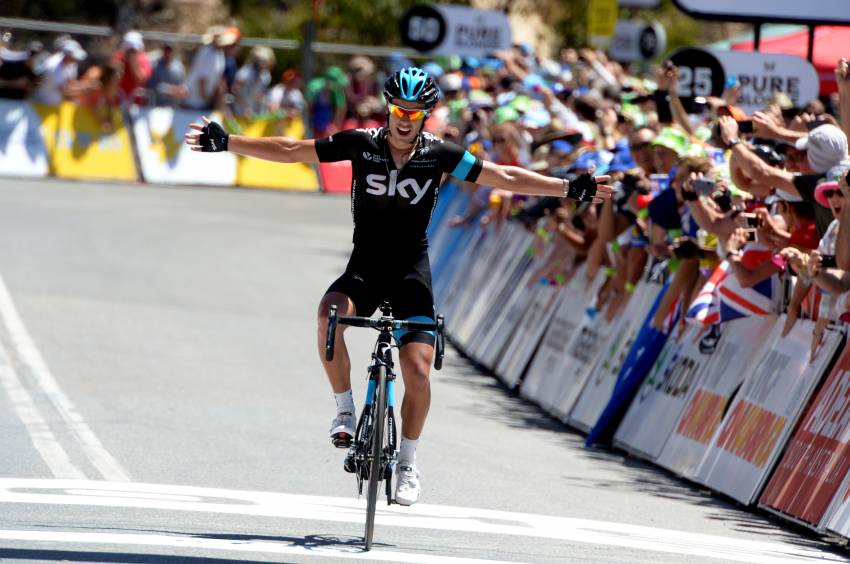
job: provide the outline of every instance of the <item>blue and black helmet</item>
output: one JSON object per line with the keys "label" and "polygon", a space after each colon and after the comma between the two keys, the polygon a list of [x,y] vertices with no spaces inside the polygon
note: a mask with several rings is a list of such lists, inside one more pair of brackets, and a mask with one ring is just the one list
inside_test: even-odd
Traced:
{"label": "blue and black helmet", "polygon": [[384,96],[386,100],[399,99],[412,102],[418,102],[424,104],[427,109],[435,106],[439,100],[441,95],[437,84],[427,72],[417,67],[407,67],[396,72],[389,76],[385,82],[384,89]]}

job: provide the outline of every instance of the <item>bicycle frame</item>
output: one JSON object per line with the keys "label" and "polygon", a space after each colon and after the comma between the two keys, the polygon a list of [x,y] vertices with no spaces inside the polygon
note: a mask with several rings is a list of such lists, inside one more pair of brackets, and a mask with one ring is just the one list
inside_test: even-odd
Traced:
{"label": "bicycle frame", "polygon": [[[380,307],[382,315],[377,319],[352,316],[337,317],[337,309],[332,305],[329,312],[325,358],[329,361],[333,360],[337,323],[361,327],[368,327],[378,330],[379,334],[372,356],[365,405],[357,424],[354,439],[347,454],[344,465],[345,470],[356,475],[358,486],[358,495],[362,495],[364,481],[368,480],[367,512],[365,540],[366,550],[371,549],[378,481],[384,480],[388,506],[393,503],[391,482],[397,458],[397,430],[394,413],[395,399],[395,375],[392,354],[394,330],[436,331],[434,366],[437,371],[441,369],[445,349],[443,331],[444,322],[442,316],[437,316],[436,322],[424,322],[393,319],[389,302],[383,302]],[[386,438],[383,432],[386,424]]]}

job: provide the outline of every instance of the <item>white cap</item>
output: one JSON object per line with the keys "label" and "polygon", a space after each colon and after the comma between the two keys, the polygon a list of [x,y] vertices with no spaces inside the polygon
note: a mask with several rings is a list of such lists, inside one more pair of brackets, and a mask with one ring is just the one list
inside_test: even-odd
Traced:
{"label": "white cap", "polygon": [[124,34],[122,39],[121,46],[122,49],[132,49],[140,51],[144,49],[144,43],[142,35],[137,31],[129,31]]}
{"label": "white cap", "polygon": [[87,55],[85,51],[76,40],[70,39],[62,43],[61,51],[67,56],[71,56],[78,61],[86,60]]}
{"label": "white cap", "polygon": [[462,89],[463,81],[462,77],[456,74],[452,73],[450,74],[446,74],[441,77],[439,81],[440,88],[444,91],[458,91]]}
{"label": "white cap", "polygon": [[832,124],[824,124],[812,130],[809,135],[798,140],[795,144],[797,149],[807,151],[807,156],[812,169],[817,173],[824,173],[832,167],[837,165],[848,158],[848,142],[847,137],[842,130]]}

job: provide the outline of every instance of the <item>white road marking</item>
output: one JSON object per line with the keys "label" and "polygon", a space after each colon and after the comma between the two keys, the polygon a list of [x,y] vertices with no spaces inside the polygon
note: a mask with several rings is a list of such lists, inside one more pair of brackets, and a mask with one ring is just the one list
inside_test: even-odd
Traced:
{"label": "white road marking", "polygon": [[351,547],[311,547],[288,545],[267,541],[245,540],[230,540],[150,534],[97,533],[10,530],[0,530],[0,539],[10,541],[120,545],[188,548],[216,551],[281,554],[300,556],[318,556],[326,558],[363,559],[372,561],[399,562],[422,564],[490,564],[497,563],[512,564],[505,561],[499,561],[377,550],[366,552],[359,548]]}
{"label": "white road marking", "polygon": [[26,328],[20,316],[2,277],[0,277],[0,313],[15,349],[42,391],[59,414],[67,427],[76,437],[81,447],[95,467],[106,480],[117,481],[129,481],[130,477],[114,457],[109,454],[78,412],[73,404],[60,388]]}
{"label": "white road marking", "polygon": [[85,474],[74,465],[38,409],[32,397],[21,382],[12,365],[4,347],[0,343],[0,385],[4,389],[15,412],[23,424],[34,446],[52,474],[57,478],[76,479],[85,479]]}
{"label": "white road marking", "polygon": [[[825,562],[850,562],[841,556],[789,543],[750,540],[613,522],[448,506],[419,504],[411,508],[381,506],[376,516],[377,527],[398,527],[540,538],[676,554],[697,556],[751,563],[773,563],[798,562],[803,559]],[[363,523],[365,502],[352,499],[208,488],[149,484],[64,480],[0,479],[0,503],[19,503],[155,509],[354,523]],[[202,501],[182,501],[162,499],[171,495],[197,497]]]}

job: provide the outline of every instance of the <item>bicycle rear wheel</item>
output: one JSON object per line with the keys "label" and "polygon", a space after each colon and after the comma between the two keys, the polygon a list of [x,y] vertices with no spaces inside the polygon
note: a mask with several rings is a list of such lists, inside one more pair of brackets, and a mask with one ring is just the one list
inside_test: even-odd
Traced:
{"label": "bicycle rear wheel", "polygon": [[383,475],[381,460],[383,448],[383,433],[385,424],[387,399],[386,390],[386,381],[387,375],[385,366],[378,366],[373,416],[372,440],[370,451],[371,455],[367,496],[367,514],[365,532],[365,550],[370,550],[372,545],[375,514],[377,502],[378,487]]}

